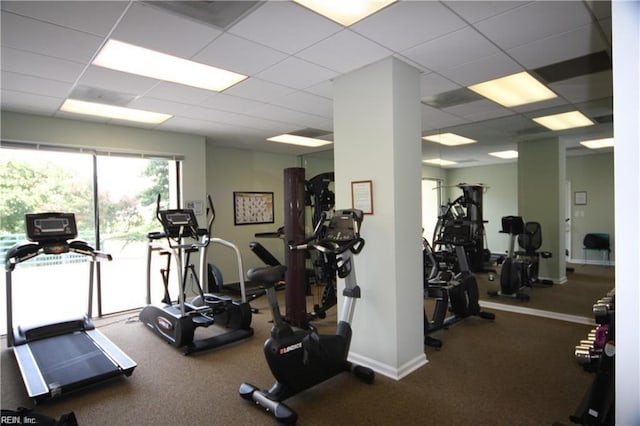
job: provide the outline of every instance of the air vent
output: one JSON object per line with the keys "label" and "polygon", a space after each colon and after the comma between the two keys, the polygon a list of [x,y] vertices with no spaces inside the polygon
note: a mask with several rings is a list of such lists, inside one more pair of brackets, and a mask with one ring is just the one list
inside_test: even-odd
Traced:
{"label": "air vent", "polygon": [[524,129],[518,130],[514,132],[514,135],[519,136],[524,136],[541,133],[548,132],[548,129],[539,126],[537,127],[526,128]]}
{"label": "air vent", "polygon": [[564,61],[531,70],[548,83],[551,83],[576,77],[595,73],[612,69],[611,59],[606,51],[598,52]]}
{"label": "air vent", "polygon": [[465,104],[479,100],[484,99],[484,98],[472,91],[466,88],[461,88],[456,90],[428,96],[422,98],[421,102],[426,105],[440,109],[460,105]]}
{"label": "air vent", "polygon": [[332,132],[324,130],[311,128],[306,128],[297,131],[287,132],[292,135],[320,139],[331,140],[331,138],[326,138],[332,136]]}
{"label": "air vent", "polygon": [[608,115],[601,116],[595,117],[592,118],[597,122],[601,124],[610,123],[612,123],[614,118],[612,113]]}
{"label": "air vent", "polygon": [[94,87],[84,86],[76,86],[68,98],[84,101],[120,106],[125,106],[135,99],[136,95],[122,93]]}
{"label": "air vent", "polygon": [[254,7],[258,4],[263,3],[262,1],[143,1],[143,3],[156,7],[162,8],[176,14],[222,29],[227,29],[237,22]]}

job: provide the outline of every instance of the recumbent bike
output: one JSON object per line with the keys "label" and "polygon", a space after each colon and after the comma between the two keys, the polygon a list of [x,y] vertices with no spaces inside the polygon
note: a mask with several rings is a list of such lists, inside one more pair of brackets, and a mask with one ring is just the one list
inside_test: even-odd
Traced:
{"label": "recumbent bike", "polygon": [[360,298],[360,288],[357,284],[353,262],[353,257],[361,252],[364,246],[364,240],[360,236],[360,227],[363,217],[362,211],[354,209],[336,210],[323,238],[298,245],[289,246],[292,250],[315,250],[325,253],[335,254],[336,270],[339,277],[345,279],[344,302],[335,335],[321,335],[311,326],[307,329],[295,330],[284,321],[280,311],[274,286],[283,276],[287,266],[282,265],[252,269],[248,273],[249,278],[264,283],[274,322],[270,338],[264,343],[264,353],[272,373],[277,380],[269,390],[260,390],[251,384],[243,383],[239,389],[240,396],[247,400],[253,401],[273,414],[279,422],[295,424],[298,414],[282,402],[286,399],[346,371],[350,371],[366,383],[372,383],[375,376],[374,371],[366,367],[353,364],[347,360],[352,333],[351,324],[357,299]]}

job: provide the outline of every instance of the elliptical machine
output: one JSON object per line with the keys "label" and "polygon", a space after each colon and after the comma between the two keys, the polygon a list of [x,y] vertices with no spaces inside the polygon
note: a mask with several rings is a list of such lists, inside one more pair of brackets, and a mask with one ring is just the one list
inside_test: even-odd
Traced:
{"label": "elliptical machine", "polygon": [[347,360],[352,332],[350,324],[354,313],[356,300],[360,297],[360,288],[357,284],[353,264],[353,256],[361,252],[365,242],[360,236],[360,227],[363,217],[362,211],[354,209],[336,211],[328,226],[325,235],[320,239],[314,240],[301,245],[291,246],[292,250],[315,250],[325,253],[335,254],[336,270],[339,277],[345,279],[344,303],[335,335],[321,335],[311,326],[307,329],[294,331],[292,327],[283,320],[279,307],[274,286],[283,276],[287,266],[281,265],[252,269],[247,273],[250,279],[262,282],[267,290],[267,294],[274,322],[270,338],[264,343],[264,353],[270,368],[277,381],[269,390],[260,390],[251,384],[243,383],[239,389],[240,396],[247,400],[252,400],[273,414],[278,421],[285,423],[295,423],[298,414],[286,405],[282,401],[322,382],[344,371],[350,371],[366,383],[372,383],[375,375],[371,369],[353,364]]}
{"label": "elliptical machine", "polygon": [[[436,306],[430,320],[424,312],[424,345],[439,349],[443,345],[440,340],[429,335],[433,332],[445,328],[471,316],[477,316],[483,319],[494,320],[495,314],[481,310],[479,303],[478,284],[475,276],[470,270],[465,249],[468,244],[472,243],[470,224],[466,221],[454,221],[448,223],[442,230],[440,238],[435,244],[447,246],[454,246],[457,263],[457,267],[445,266],[444,270],[439,269],[441,264],[448,265],[447,261],[441,262],[431,248],[427,241],[423,239],[424,281],[424,296],[435,298]],[[446,317],[449,310],[453,315]],[[450,252],[444,252],[445,256],[449,256]]]}
{"label": "elliptical machine", "polygon": [[[163,228],[163,232],[152,232],[148,234],[147,273],[147,306],[139,313],[139,319],[159,337],[178,348],[182,348],[185,354],[215,348],[253,336],[253,330],[250,326],[252,317],[251,307],[245,298],[243,277],[240,273],[243,301],[237,301],[225,296],[204,293],[194,266],[190,260],[191,254],[198,253],[200,257],[200,277],[204,277],[204,267],[209,243],[222,241],[210,237],[215,214],[212,199],[208,197],[208,206],[209,219],[207,228],[199,228],[194,212],[190,209],[160,209],[160,195],[157,197],[156,215]],[[162,305],[151,305],[151,255],[155,250],[167,258],[166,266],[161,272],[165,292]],[[174,304],[169,293],[170,266],[172,257],[175,260],[178,272],[178,301]],[[229,331],[206,338],[198,339],[193,338],[197,327],[208,327],[214,324],[226,327]],[[199,294],[189,304],[186,300],[186,283],[190,276]],[[238,249],[236,249],[240,271],[242,269]]]}

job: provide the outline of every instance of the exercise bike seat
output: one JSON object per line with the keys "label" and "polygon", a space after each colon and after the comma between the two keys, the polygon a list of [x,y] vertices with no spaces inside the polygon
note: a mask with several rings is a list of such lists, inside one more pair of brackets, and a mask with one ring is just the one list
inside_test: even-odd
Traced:
{"label": "exercise bike seat", "polygon": [[270,288],[275,286],[275,284],[284,278],[284,274],[287,269],[286,265],[278,265],[274,266],[270,266],[254,268],[250,269],[247,273],[249,280],[258,282],[264,285],[265,288]]}

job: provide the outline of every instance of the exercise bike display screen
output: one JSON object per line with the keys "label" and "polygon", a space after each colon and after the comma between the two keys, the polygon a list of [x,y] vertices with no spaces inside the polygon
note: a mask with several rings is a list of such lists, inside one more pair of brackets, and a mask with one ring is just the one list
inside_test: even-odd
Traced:
{"label": "exercise bike display screen", "polygon": [[27,238],[31,241],[35,242],[48,241],[65,241],[77,237],[77,228],[74,213],[41,213],[39,214],[26,214],[25,219],[27,234]]}

